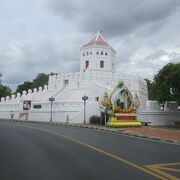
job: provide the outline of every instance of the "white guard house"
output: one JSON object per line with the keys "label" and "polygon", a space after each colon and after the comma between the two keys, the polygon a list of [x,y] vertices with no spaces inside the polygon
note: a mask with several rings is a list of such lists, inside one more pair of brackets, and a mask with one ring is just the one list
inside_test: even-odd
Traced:
{"label": "white guard house", "polygon": [[129,89],[133,96],[138,95],[141,104],[140,108],[143,108],[148,98],[147,91],[147,86],[145,81],[136,75],[127,74],[125,69],[119,72],[115,72],[116,66],[116,52],[107,42],[102,36],[100,32],[96,32],[98,33],[86,44],[80,49],[80,72],[61,74],[49,76],[49,80],[48,85],[32,90],[24,91],[23,94],[17,94],[17,96],[12,95],[11,97],[1,98],[0,107],[0,118],[9,118],[9,114],[12,109],[15,115],[14,119],[21,119],[41,121],[49,121],[51,116],[51,103],[48,98],[52,97],[56,99],[52,104],[52,121],[60,122],[79,123],[83,123],[84,119],[84,103],[82,99],[84,95],[88,96],[88,100],[86,102],[86,122],[89,122],[89,118],[94,115],[99,115],[100,113],[99,103],[97,101],[97,97],[102,97],[105,91],[111,92],[119,81],[123,81],[126,87]]}

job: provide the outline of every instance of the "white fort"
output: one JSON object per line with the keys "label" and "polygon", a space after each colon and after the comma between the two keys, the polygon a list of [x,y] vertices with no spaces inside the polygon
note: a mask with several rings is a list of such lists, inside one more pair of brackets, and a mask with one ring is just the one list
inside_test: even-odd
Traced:
{"label": "white fort", "polygon": [[[84,103],[82,99],[84,95],[88,96],[88,99],[86,103],[86,121],[88,122],[90,117],[93,115],[100,115],[100,109],[99,104],[97,101],[97,97],[102,97],[105,91],[111,91],[116,86],[119,81],[123,81],[126,87],[129,89],[134,97],[136,93],[139,98],[141,103],[140,108],[144,107],[148,98],[147,91],[147,86],[145,81],[139,77],[135,75],[131,74],[126,74],[125,68],[118,72],[115,71],[116,67],[116,52],[107,42],[103,37],[100,32],[96,32],[98,33],[86,44],[80,49],[80,72],[60,74],[51,76],[49,76],[49,80],[48,84],[43,87],[39,87],[38,89],[28,90],[28,92],[24,91],[23,94],[17,94],[17,96],[13,95],[10,97],[1,98],[0,107],[1,118],[9,118],[9,113],[12,109],[15,115],[14,119],[21,119],[45,121],[49,121],[50,117],[50,113],[51,105],[49,98],[51,97],[55,98],[52,109],[53,113],[52,121],[61,122],[67,122],[67,118],[70,123],[83,123]],[[28,109],[24,108],[26,101],[29,105]],[[27,116],[23,116],[24,113]]]}

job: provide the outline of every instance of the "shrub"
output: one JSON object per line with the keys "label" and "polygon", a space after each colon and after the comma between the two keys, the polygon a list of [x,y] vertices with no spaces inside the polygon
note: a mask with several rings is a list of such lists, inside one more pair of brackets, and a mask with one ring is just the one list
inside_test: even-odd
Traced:
{"label": "shrub", "polygon": [[[105,114],[103,113],[101,113],[101,117],[95,115],[90,117],[90,124],[94,124],[101,125],[99,124],[104,125],[105,125]],[[106,113],[106,121],[108,121],[109,117],[108,113],[107,115]]]}
{"label": "shrub", "polygon": [[90,124],[100,124],[101,117],[94,115],[95,116],[91,116],[90,119]]}

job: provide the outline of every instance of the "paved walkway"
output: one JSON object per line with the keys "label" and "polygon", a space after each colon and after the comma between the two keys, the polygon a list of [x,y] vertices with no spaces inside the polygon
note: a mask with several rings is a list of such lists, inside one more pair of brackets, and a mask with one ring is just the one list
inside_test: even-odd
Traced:
{"label": "paved walkway", "polygon": [[104,130],[114,132],[126,134],[131,135],[133,135],[145,138],[155,139],[164,141],[168,141],[178,143],[180,144],[180,129],[171,128],[165,127],[159,128],[161,127],[152,127],[148,126],[138,127],[120,128],[112,128],[103,126],[93,125],[88,124],[86,125],[74,125],[77,126],[89,128]]}
{"label": "paved walkway", "polygon": [[143,127],[139,128],[126,128],[125,131],[140,133],[142,133],[142,134],[155,137],[167,140],[171,140],[180,141],[180,129],[176,129],[164,128],[148,127]]}

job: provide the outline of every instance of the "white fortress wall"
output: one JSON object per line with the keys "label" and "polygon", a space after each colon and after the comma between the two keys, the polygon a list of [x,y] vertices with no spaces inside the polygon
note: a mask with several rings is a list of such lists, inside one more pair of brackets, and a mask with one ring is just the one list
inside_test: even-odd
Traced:
{"label": "white fortress wall", "polygon": [[[13,95],[10,97],[2,98],[1,100],[0,107],[3,107],[4,102],[5,104],[9,103],[9,105],[4,107],[7,107],[5,108],[0,108],[0,111],[4,111],[4,114],[6,114],[6,117],[9,116],[9,112],[12,110],[13,111],[19,111],[21,108],[23,99],[24,100],[32,100],[32,106],[34,101],[38,102],[39,101],[43,102],[44,100],[48,101],[48,98],[52,96],[56,98],[56,101],[71,101],[68,103],[72,103],[70,102],[76,100],[81,100],[81,99],[84,94],[88,95],[90,100],[98,96],[101,96],[106,89],[106,88],[110,88],[116,85],[119,80],[120,82],[120,75],[109,73],[100,72],[96,72],[86,71],[88,72],[76,73],[70,73],[55,75],[49,77],[49,84],[42,89],[42,87],[39,87],[37,91],[36,87],[34,90],[23,91],[22,95],[21,96],[18,92],[17,96]],[[125,82],[125,85],[129,88],[133,95],[134,94],[139,92],[139,96],[141,96],[140,89],[138,88],[142,88],[138,85],[140,84],[144,85],[141,81],[133,79],[123,79],[121,80]],[[64,80],[69,80],[69,84],[68,86],[64,88],[63,86]],[[13,102],[17,102],[16,105],[16,110],[14,107]],[[29,115],[29,117],[34,117],[35,119],[35,116]],[[42,114],[41,118],[45,118]],[[35,111],[38,119],[38,117],[37,112]]]}
{"label": "white fortress wall", "polygon": [[22,94],[18,93],[17,94],[15,97],[14,93],[10,98],[9,96],[1,98],[0,105],[0,118],[4,118],[7,117],[9,118],[10,111],[13,111],[15,115],[14,118],[20,117],[19,116],[19,112],[21,111],[22,107],[23,100],[29,100],[38,102],[39,101],[43,101],[46,96],[50,95],[48,91],[47,86],[45,85],[43,90],[42,87],[39,87],[38,91],[35,87],[33,91],[30,88],[27,93],[25,90]]}
{"label": "white fortress wall", "polygon": [[[91,116],[99,113],[99,106],[94,97],[101,97],[105,91],[112,91],[119,81],[123,81],[132,94],[134,96],[136,92],[140,99],[141,103],[141,107],[145,107],[145,103],[147,99],[147,86],[145,81],[140,78],[136,76],[131,74],[127,75],[123,74],[122,72],[118,73],[114,71],[115,67],[115,61],[116,53],[114,49],[108,44],[99,32],[97,32],[96,36],[80,49],[80,72],[70,73],[61,73],[57,75],[49,76],[48,86],[40,87],[36,89],[25,91],[21,94],[18,93],[17,96],[12,95],[11,97],[1,98],[0,107],[0,117],[4,116],[8,116],[10,111],[19,111],[19,113],[23,112],[23,101],[27,100],[31,101],[31,108],[28,112],[28,119],[33,120],[44,120],[48,121],[50,116],[49,114],[50,106],[49,98],[54,97],[56,102],[53,102],[53,116],[54,120],[59,121],[65,121],[69,116],[69,121],[73,121],[78,123],[82,121],[83,105],[82,96],[87,95],[89,98],[87,102],[88,111],[87,118]],[[38,109],[34,108],[34,106],[39,104],[42,107]],[[14,116],[17,118],[17,115]]]}
{"label": "white fortress wall", "polygon": [[138,119],[142,122],[147,122],[151,124],[149,125],[156,126],[165,126],[163,125],[170,126],[177,124],[175,123],[180,123],[180,111],[178,110],[178,106],[176,102],[172,101],[171,100],[168,104],[166,101],[164,109],[161,109],[161,105],[156,101],[148,101],[146,102],[146,106],[144,109],[140,109],[138,112]]}
{"label": "white fortress wall", "polygon": [[[70,101],[72,102],[67,101],[61,102],[53,102],[52,111],[53,117],[53,121],[60,122],[66,122],[67,118],[68,115],[69,117],[69,118],[77,113],[79,113],[83,107],[83,102],[81,101]],[[32,106],[31,110],[29,111],[29,115],[28,120],[46,121],[50,121],[50,117],[51,107],[50,102],[45,102],[47,103],[33,103]],[[40,109],[34,109],[33,106],[38,104],[42,106],[42,108]]]}
{"label": "white fortress wall", "polygon": [[[87,100],[86,111],[86,123],[89,123],[90,118],[93,114],[94,115],[100,116],[99,106],[98,102],[94,101],[93,103],[93,101],[88,103],[88,102]],[[69,122],[72,123],[83,123],[84,119],[84,108],[82,108],[80,112],[75,114],[75,115],[70,117]]]}
{"label": "white fortress wall", "polygon": [[[85,72],[77,73],[73,73],[61,74],[57,76],[55,74],[53,77],[53,81],[51,81],[52,79],[52,77],[49,78],[50,83],[48,84],[51,84],[51,87],[59,87],[63,88],[63,84],[65,80],[69,80],[69,85],[75,88],[85,86],[85,82],[83,82],[83,80],[87,81],[90,80],[94,80],[101,83],[102,84],[110,86],[112,86],[112,87],[116,85],[118,81],[123,81],[127,87],[131,92],[133,96],[137,93],[142,103],[141,104],[142,107],[145,107],[145,103],[147,99],[147,87],[146,82],[138,77],[122,77],[121,74],[115,74],[108,72],[101,72],[91,71],[87,71]],[[58,81],[54,79],[58,79],[58,78],[62,80],[60,81]],[[56,84],[54,83],[58,82],[58,84]],[[48,89],[50,89],[49,86]],[[55,88],[54,88],[54,90],[55,92]]]}
{"label": "white fortress wall", "polygon": [[5,102],[7,103],[0,103],[0,118],[2,118],[9,119],[10,117],[10,111],[12,110],[14,114],[14,117],[18,119],[19,115],[20,104],[18,103],[11,103]]}

